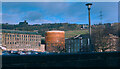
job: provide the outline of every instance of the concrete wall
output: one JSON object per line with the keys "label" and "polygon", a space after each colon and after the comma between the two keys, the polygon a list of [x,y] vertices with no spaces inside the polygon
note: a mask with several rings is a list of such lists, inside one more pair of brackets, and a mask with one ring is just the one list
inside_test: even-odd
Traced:
{"label": "concrete wall", "polygon": [[89,53],[73,54],[48,54],[44,55],[46,54],[42,55],[26,55],[22,56],[18,55],[10,56],[2,56],[3,60],[2,58],[3,61],[2,62],[3,67],[9,68],[10,67],[22,67],[29,68],[30,66],[30,68],[34,67],[32,68],[38,67],[36,68],[41,67],[68,67],[66,68],[71,67],[75,68],[78,67],[76,68],[87,67],[119,67],[118,69],[120,68],[120,52],[106,52],[104,53]]}

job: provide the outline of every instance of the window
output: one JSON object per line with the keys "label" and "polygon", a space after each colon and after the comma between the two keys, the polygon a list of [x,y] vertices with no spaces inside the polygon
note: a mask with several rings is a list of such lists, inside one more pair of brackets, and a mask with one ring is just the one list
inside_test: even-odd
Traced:
{"label": "window", "polygon": [[7,37],[7,35],[4,36]]}
{"label": "window", "polygon": [[19,35],[16,36],[19,37]]}
{"label": "window", "polygon": [[40,42],[39,45],[40,47]]}

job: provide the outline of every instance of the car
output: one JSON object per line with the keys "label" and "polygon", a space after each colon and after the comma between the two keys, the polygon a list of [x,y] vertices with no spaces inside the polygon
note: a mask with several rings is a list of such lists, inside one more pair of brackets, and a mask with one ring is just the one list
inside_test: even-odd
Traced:
{"label": "car", "polygon": [[18,54],[18,51],[13,51],[10,53],[14,54]]}
{"label": "car", "polygon": [[29,55],[33,53],[29,51],[25,53],[27,54],[25,55]]}
{"label": "car", "polygon": [[23,51],[19,52],[19,55],[25,55],[27,54]]}
{"label": "car", "polygon": [[39,54],[38,52],[34,51],[33,50],[32,55]]}
{"label": "car", "polygon": [[6,52],[2,52],[2,55],[10,55],[10,53]]}

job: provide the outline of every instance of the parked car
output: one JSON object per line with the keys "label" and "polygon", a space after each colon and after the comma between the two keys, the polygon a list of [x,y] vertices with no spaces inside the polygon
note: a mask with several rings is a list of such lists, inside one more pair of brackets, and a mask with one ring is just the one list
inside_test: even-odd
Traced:
{"label": "parked car", "polygon": [[25,53],[27,54],[25,55],[29,55],[33,53],[29,51]]}
{"label": "parked car", "polygon": [[22,51],[17,54],[21,55],[26,55],[26,52]]}
{"label": "parked car", "polygon": [[32,51],[32,55],[38,54],[38,52],[34,51]]}
{"label": "parked car", "polygon": [[10,53],[14,54],[18,54],[18,51],[13,51]]}
{"label": "parked car", "polygon": [[10,53],[6,52],[2,52],[2,55],[10,55]]}

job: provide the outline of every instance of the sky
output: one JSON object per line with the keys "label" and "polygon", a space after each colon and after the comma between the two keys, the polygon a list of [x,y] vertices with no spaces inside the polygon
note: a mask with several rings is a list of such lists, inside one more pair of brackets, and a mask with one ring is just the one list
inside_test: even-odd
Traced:
{"label": "sky", "polygon": [[[120,1],[118,4],[118,12],[120,12]],[[120,13],[118,13],[118,21],[120,24]]]}
{"label": "sky", "polygon": [[[30,24],[34,24],[51,23],[67,23],[65,22],[69,23],[84,24],[88,24],[88,13],[87,6],[85,6],[86,2],[2,2],[2,21],[3,23],[16,24],[25,20]],[[102,19],[103,17],[102,22],[105,23],[111,23],[118,22],[118,2],[92,2],[93,5],[91,7],[91,23],[93,24],[97,24],[101,22],[100,18],[99,14],[100,16],[100,11],[102,11],[102,16],[103,14]]]}
{"label": "sky", "polygon": [[2,0],[2,2],[119,2],[120,0]]}

